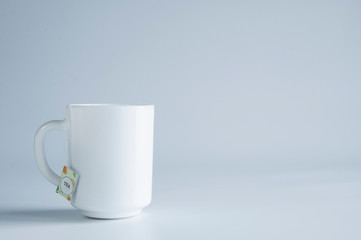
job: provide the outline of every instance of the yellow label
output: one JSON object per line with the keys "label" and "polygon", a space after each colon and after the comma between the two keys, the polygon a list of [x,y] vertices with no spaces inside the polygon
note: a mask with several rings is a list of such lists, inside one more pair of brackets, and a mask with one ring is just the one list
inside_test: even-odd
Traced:
{"label": "yellow label", "polygon": [[74,193],[78,178],[78,174],[74,171],[71,169],[64,166],[63,169],[60,179],[60,180],[57,187],[56,192],[64,197],[69,201],[70,201]]}

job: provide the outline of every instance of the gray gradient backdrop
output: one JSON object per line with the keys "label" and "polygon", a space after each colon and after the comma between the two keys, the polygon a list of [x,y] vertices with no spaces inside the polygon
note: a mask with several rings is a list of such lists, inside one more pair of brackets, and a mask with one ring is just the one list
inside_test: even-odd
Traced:
{"label": "gray gradient backdrop", "polygon": [[[182,168],[192,172],[194,166],[212,166],[225,174],[235,170],[237,174],[246,173],[335,169],[361,169],[361,5],[360,1],[316,1],[0,1],[0,102],[1,106],[0,149],[2,169],[21,179],[21,172],[27,172],[28,179],[36,179],[48,186],[36,168],[33,153],[33,137],[37,128],[45,121],[65,118],[65,106],[70,103],[99,103],[156,104],[155,147],[155,192],[163,186],[156,178]],[[61,169],[66,159],[64,147],[65,136],[61,133],[50,133],[46,145],[50,164],[53,169]],[[11,196],[21,197],[20,190],[12,188]],[[3,197],[3,206],[13,200]]]}
{"label": "gray gradient backdrop", "polygon": [[0,57],[1,145],[2,164],[33,164],[32,141],[35,130],[44,121],[64,118],[66,104],[74,103],[154,103],[156,107],[156,153],[159,161],[171,161],[175,157],[195,161],[241,161],[245,163],[315,166],[358,165],[361,154],[361,67],[361,4],[357,1],[202,1],[147,1],[143,2],[105,1],[61,2],[55,1],[2,1],[0,7]]}

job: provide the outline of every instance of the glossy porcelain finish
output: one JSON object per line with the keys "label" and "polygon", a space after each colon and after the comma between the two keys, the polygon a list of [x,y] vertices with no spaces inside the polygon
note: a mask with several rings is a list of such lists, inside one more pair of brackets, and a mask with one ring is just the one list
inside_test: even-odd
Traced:
{"label": "glossy porcelain finish", "polygon": [[41,126],[38,131],[35,138],[35,153],[38,166],[45,177],[54,184],[58,184],[59,176],[49,169],[45,159],[43,144],[45,133],[51,129],[65,130],[68,134],[69,161],[68,166],[78,172],[80,177],[77,188],[71,202],[74,207],[79,209],[86,216],[97,218],[120,218],[133,216],[137,214],[151,202],[152,182],[153,146],[154,106],[150,105],[135,106],[127,105],[68,105],[66,120],[60,121],[51,121]]}

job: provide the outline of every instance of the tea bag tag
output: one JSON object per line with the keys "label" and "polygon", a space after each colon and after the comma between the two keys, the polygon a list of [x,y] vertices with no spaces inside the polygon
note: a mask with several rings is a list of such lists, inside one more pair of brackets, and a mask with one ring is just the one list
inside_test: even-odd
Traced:
{"label": "tea bag tag", "polygon": [[56,192],[57,193],[64,197],[69,201],[70,201],[73,194],[74,194],[77,183],[78,178],[78,174],[73,170],[65,166],[64,165],[63,170],[60,179],[60,180],[57,187]]}

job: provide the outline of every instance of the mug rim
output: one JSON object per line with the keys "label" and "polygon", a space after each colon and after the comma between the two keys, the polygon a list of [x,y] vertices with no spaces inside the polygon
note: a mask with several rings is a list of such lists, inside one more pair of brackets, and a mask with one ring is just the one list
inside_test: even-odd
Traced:
{"label": "mug rim", "polygon": [[154,105],[152,104],[68,104],[67,106],[68,108],[73,107],[154,107]]}

